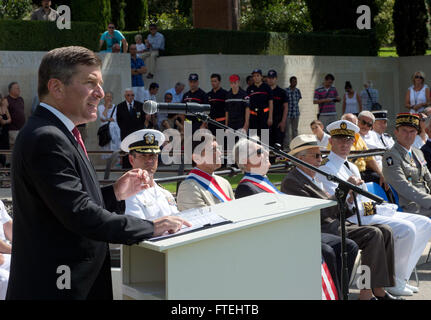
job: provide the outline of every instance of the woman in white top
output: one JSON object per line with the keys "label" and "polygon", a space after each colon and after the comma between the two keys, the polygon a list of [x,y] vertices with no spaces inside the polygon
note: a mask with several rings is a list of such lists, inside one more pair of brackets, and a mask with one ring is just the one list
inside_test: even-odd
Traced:
{"label": "woman in white top", "polygon": [[345,89],[346,93],[343,98],[342,113],[344,114],[348,113],[359,114],[362,110],[362,102],[360,96],[354,91],[350,82],[346,81],[345,85]]}
{"label": "woman in white top", "polygon": [[[117,122],[116,112],[117,114],[116,106],[112,103],[113,99],[113,93],[109,91],[105,93],[104,104],[98,105],[98,114],[101,124],[99,125],[105,125],[109,120],[110,124],[109,126],[110,134],[112,139],[109,143],[102,147],[103,150],[116,151],[120,149],[121,140],[120,129]],[[103,160],[112,157],[108,154],[102,155]]]}
{"label": "woman in white top", "polygon": [[425,114],[421,113],[419,114],[420,118],[420,131],[416,136],[415,140],[412,146],[417,148],[419,149],[427,142],[428,138],[428,136],[425,130],[427,117]]}
{"label": "woman in white top", "polygon": [[418,71],[413,74],[412,81],[413,85],[409,88],[406,94],[405,101],[405,105],[407,109],[408,109],[410,113],[418,113],[422,112],[427,106],[431,104],[430,97],[430,91],[429,87],[425,83],[425,75],[423,71]]}

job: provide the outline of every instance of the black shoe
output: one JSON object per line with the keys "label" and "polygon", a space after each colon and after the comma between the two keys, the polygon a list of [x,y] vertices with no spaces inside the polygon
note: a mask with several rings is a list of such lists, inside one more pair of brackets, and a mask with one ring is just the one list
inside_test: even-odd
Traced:
{"label": "black shoe", "polygon": [[396,296],[391,295],[391,294],[387,292],[386,291],[385,296],[381,297],[377,296],[374,296],[378,299],[376,300],[405,300],[404,298]]}

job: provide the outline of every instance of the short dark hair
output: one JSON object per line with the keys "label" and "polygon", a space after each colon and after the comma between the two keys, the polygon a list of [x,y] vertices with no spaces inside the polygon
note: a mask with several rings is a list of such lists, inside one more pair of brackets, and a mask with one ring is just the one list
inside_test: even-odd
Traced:
{"label": "short dark hair", "polygon": [[350,88],[348,89],[352,89],[352,85],[350,81],[346,81],[345,84],[345,89]]}
{"label": "short dark hair", "polygon": [[289,82],[292,82],[293,80],[297,80],[297,77],[296,76],[292,76],[291,78],[290,76]]}
{"label": "short dark hair", "polygon": [[153,23],[152,22],[149,26],[149,28],[155,27],[156,28],[157,28],[157,24]]}
{"label": "short dark hair", "polygon": [[151,90],[152,89],[159,88],[159,87],[158,83],[153,82],[153,83],[150,84],[149,89]]}
{"label": "short dark hair", "polygon": [[327,74],[324,79],[326,80],[330,80],[329,79],[333,81],[335,80],[335,77],[331,74]]}
{"label": "short dark hair", "polygon": [[171,96],[173,99],[173,95],[169,92],[166,92],[164,96],[165,99],[167,96]]}
{"label": "short dark hair", "polygon": [[220,80],[221,82],[221,78],[220,74],[213,73],[212,75],[211,73],[210,79],[215,78],[217,78],[219,82]]}
{"label": "short dark hair", "polygon": [[323,123],[319,120],[314,120],[310,123],[310,127],[314,125],[315,124],[319,125],[323,130],[324,127]]}
{"label": "short dark hair", "polygon": [[254,78],[250,75],[246,77],[246,81],[247,83],[250,79]]}
{"label": "short dark hair", "polygon": [[94,66],[101,67],[102,63],[99,57],[92,51],[86,48],[78,46],[71,46],[54,49],[48,52],[43,58],[38,71],[38,94],[40,99],[47,95],[49,91],[47,85],[49,80],[54,78],[59,80],[63,83],[67,85],[70,83],[71,79],[77,72],[77,66],[79,65]]}
{"label": "short dark hair", "polygon": [[13,85],[18,84],[15,80],[14,82],[9,83],[8,88],[8,92],[10,92],[12,88]]}

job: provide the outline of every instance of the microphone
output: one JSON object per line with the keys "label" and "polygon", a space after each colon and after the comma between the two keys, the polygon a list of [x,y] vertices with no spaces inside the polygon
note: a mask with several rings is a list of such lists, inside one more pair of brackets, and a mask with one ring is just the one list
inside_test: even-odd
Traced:
{"label": "microphone", "polygon": [[157,112],[170,113],[181,114],[192,115],[196,113],[204,113],[208,114],[210,111],[210,104],[201,104],[189,102],[185,103],[163,103],[157,102],[150,100],[146,100],[143,105],[143,111],[148,114],[153,114]]}

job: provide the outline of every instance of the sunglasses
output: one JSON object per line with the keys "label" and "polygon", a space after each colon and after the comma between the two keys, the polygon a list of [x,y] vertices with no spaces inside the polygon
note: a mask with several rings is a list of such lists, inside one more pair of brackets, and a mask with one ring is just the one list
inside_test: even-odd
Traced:
{"label": "sunglasses", "polygon": [[419,75],[415,76],[415,79],[419,79],[423,80],[425,79],[421,76],[417,76]]}
{"label": "sunglasses", "polygon": [[108,27],[108,29],[115,29],[115,27]]}
{"label": "sunglasses", "polygon": [[311,156],[316,159],[322,158],[322,154],[320,153],[316,153],[314,154],[308,154]]}
{"label": "sunglasses", "polygon": [[367,126],[371,128],[373,125],[373,123],[371,122],[367,122],[363,120],[361,120],[361,122],[362,124]]}

